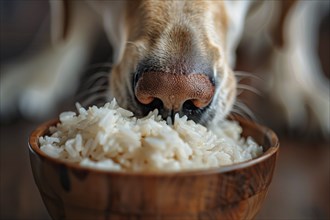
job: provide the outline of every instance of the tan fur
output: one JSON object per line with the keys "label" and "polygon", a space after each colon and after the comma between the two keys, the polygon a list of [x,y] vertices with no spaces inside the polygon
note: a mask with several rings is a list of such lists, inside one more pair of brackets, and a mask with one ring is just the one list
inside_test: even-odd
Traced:
{"label": "tan fur", "polygon": [[[53,40],[55,44],[36,59],[30,59],[24,64],[12,65],[7,68],[2,68],[6,74],[1,74],[0,87],[0,114],[6,115],[17,107],[21,113],[30,118],[45,116],[58,103],[70,94],[77,85],[78,76],[87,60],[97,36],[103,28],[113,49],[113,64],[109,79],[109,100],[115,96],[120,105],[131,110],[138,115],[145,114],[144,107],[138,102],[134,86],[139,72],[156,72],[163,75],[157,79],[165,79],[172,74],[177,76],[173,78],[188,79],[177,75],[204,74],[215,89],[211,105],[206,106],[196,118],[203,117],[202,121],[205,125],[213,119],[222,119],[231,111],[241,111],[232,108],[236,98],[237,83],[233,71],[235,64],[235,52],[239,43],[245,43],[255,52],[269,41],[269,33],[272,33],[273,43],[281,47],[277,47],[269,67],[263,72],[272,72],[273,78],[267,84],[271,98],[282,106],[287,115],[285,121],[289,121],[290,126],[302,127],[306,119],[306,110],[311,109],[317,125],[328,134],[330,130],[329,122],[329,88],[326,80],[322,78],[322,72],[314,49],[317,35],[316,25],[328,9],[329,3],[325,1],[258,1],[254,0],[238,1],[226,0],[222,1],[202,0],[195,1],[181,0],[171,0],[97,1],[93,0],[75,1],[59,0],[51,3]],[[250,115],[245,106],[237,102],[235,106]],[[99,98],[97,93],[88,90],[94,99]],[[180,96],[183,100],[176,100],[181,107],[186,100]],[[167,92],[172,89],[166,84],[164,88]],[[198,104],[200,111],[205,106]],[[188,105],[190,111],[195,106]],[[188,104],[195,100],[189,99]],[[272,7],[278,4],[282,7]],[[184,114],[193,114],[181,111]],[[182,94],[188,92],[181,90]],[[252,86],[251,91],[256,90]]]}
{"label": "tan fur", "polygon": [[[227,61],[226,50],[227,16],[223,1],[197,1],[193,3],[186,1],[148,1],[135,1],[126,5],[125,20],[126,39],[121,39],[126,42],[123,55],[115,65],[112,71],[110,81],[110,87],[112,95],[116,98],[121,105],[135,112],[139,113],[138,109],[132,104],[133,100],[126,97],[135,97],[131,88],[132,73],[134,73],[136,66],[144,57],[148,56],[157,57],[163,67],[163,72],[184,72],[185,61],[180,60],[198,55],[202,56],[211,63],[216,75],[218,86],[217,94],[220,99],[214,99],[213,107],[218,109],[218,117],[224,117],[229,111],[235,99],[236,81]],[[169,67],[166,66],[169,59],[173,59],[173,64]],[[197,50],[201,54],[195,54]]]}

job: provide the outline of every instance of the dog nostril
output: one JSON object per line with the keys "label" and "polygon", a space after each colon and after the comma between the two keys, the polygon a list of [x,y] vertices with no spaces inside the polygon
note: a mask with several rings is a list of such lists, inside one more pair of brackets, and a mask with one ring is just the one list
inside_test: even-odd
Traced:
{"label": "dog nostril", "polygon": [[170,74],[158,72],[143,72],[140,76],[135,84],[134,91],[136,99],[146,107],[154,109],[155,108],[162,108],[167,111],[171,111],[178,112],[182,109],[191,110],[201,109],[207,106],[211,101],[214,95],[215,87],[213,83],[206,74],[190,74],[186,75],[180,74]]}
{"label": "dog nostril", "polygon": [[189,100],[185,101],[182,107],[184,110],[194,111],[200,108],[201,107],[199,107],[195,105],[193,100]]}
{"label": "dog nostril", "polygon": [[153,100],[147,104],[141,103],[145,105],[143,106],[147,112],[152,111],[155,109],[161,110],[163,108],[163,104],[161,100],[157,98],[153,98]]}
{"label": "dog nostril", "polygon": [[145,96],[147,97],[141,97],[138,99],[140,103],[145,104],[143,105],[148,105],[155,101],[155,98],[150,96]]}

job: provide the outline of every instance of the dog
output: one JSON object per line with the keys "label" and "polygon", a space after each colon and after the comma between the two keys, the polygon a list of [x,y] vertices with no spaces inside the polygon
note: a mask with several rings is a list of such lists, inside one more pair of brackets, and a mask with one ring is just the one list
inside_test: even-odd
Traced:
{"label": "dog", "polygon": [[[113,49],[112,64],[109,73],[94,75],[94,79],[105,78],[109,86],[105,90],[103,85],[88,91],[90,103],[101,97],[105,97],[106,102],[115,97],[119,105],[132,111],[139,117],[146,115],[149,111],[157,108],[164,119],[172,117],[176,114],[184,115],[198,123],[208,126],[213,123],[217,123],[233,112],[239,113],[246,108],[236,101],[239,89],[250,88],[239,85],[238,78],[244,74],[235,72],[236,50],[240,42],[247,42],[255,48],[263,46],[271,41],[273,52],[268,71],[272,78],[265,82],[265,92],[282,107],[285,119],[291,126],[299,126],[306,121],[308,108],[311,112],[311,117],[325,134],[330,134],[329,111],[329,85],[327,80],[322,78],[322,74],[315,50],[316,25],[327,11],[329,2],[291,1],[183,1],[155,1],[149,0],[127,1],[70,1],[50,1],[51,9],[51,29],[52,45],[37,56],[19,64],[12,65],[2,68],[0,92],[1,114],[7,115],[17,107],[25,117],[45,117],[54,109],[57,103],[75,92],[78,87],[79,75],[85,67],[90,53],[99,33],[104,30]],[[257,26],[262,27],[261,31],[251,32]],[[266,33],[271,33],[272,39],[265,39]],[[252,19],[257,14],[257,21]]]}

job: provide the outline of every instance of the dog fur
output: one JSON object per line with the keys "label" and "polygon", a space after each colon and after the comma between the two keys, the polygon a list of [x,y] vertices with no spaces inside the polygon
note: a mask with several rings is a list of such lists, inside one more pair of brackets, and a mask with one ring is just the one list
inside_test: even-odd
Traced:
{"label": "dog fur", "polygon": [[[254,51],[269,41],[265,36],[272,36],[273,53],[271,62],[266,71],[272,73],[266,83],[264,92],[269,94],[272,100],[278,103],[285,115],[284,119],[291,127],[300,126],[306,121],[308,108],[311,112],[312,119],[326,135],[330,133],[329,112],[329,85],[322,73],[315,50],[317,32],[316,27],[322,17],[317,15],[328,13],[329,2],[291,1],[287,4],[270,1],[261,3],[257,1],[197,1],[193,3],[186,1],[87,1],[51,1],[52,17],[52,45],[38,56],[21,63],[7,66],[2,69],[0,92],[1,114],[7,115],[18,106],[21,113],[28,117],[46,117],[59,101],[74,93],[77,88],[79,76],[85,66],[94,41],[100,31],[104,30],[113,49],[113,64],[109,80],[110,87],[106,96],[110,99],[114,96],[122,106],[142,115],[138,104],[134,98],[134,90],[131,86],[134,71],[141,60],[147,56],[157,57],[162,72],[194,71],[195,67],[184,69],[167,62],[170,57],[189,57],[189,63],[198,63],[200,58],[208,62],[215,75],[217,87],[215,94],[217,98],[212,101],[210,113],[211,117],[205,117],[202,121],[220,120],[228,115],[235,107],[237,84],[234,71],[236,58],[236,49],[239,43],[251,44]],[[180,63],[182,67],[187,63]],[[253,16],[258,19],[253,21]]]}

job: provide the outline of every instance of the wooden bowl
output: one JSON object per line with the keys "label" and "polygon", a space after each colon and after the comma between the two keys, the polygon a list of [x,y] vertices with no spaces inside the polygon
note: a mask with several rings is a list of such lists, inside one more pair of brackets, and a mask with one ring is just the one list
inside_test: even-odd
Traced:
{"label": "wooden bowl", "polygon": [[49,213],[53,219],[151,219],[187,220],[208,219],[253,219],[260,209],[272,179],[279,147],[278,137],[269,129],[239,117],[238,122],[244,128],[243,136],[252,136],[264,149],[263,155],[250,161],[224,167],[205,170],[165,173],[141,173],[104,171],[81,167],[78,165],[62,162],[46,155],[38,146],[38,138],[46,134],[50,125],[54,125],[59,121],[55,120],[46,123],[37,128],[30,136],[29,145],[30,160],[35,181]]}

